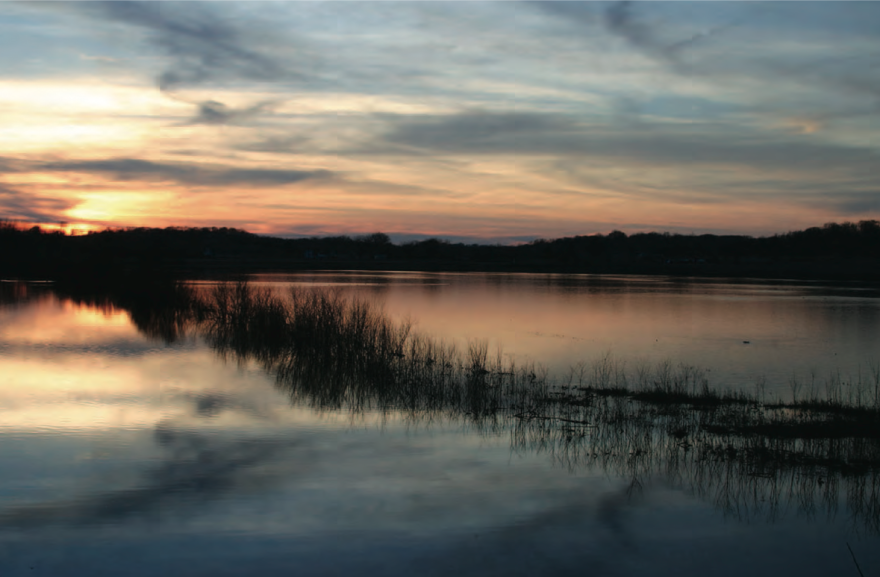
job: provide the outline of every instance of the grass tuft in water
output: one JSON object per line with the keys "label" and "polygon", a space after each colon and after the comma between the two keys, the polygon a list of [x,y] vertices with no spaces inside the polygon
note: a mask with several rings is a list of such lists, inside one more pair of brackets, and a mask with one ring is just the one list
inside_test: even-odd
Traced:
{"label": "grass tuft in water", "polygon": [[489,349],[487,341],[471,340],[463,350],[416,332],[411,322],[392,320],[378,303],[337,291],[299,289],[282,294],[240,283],[227,283],[199,295],[187,307],[196,328],[220,355],[241,362],[256,361],[272,374],[294,402],[320,410],[347,411],[356,416],[367,411],[396,412],[417,423],[441,418],[461,420],[484,431],[509,431],[512,450],[548,453],[557,463],[570,468],[592,467],[645,484],[656,477],[712,501],[722,512],[742,518],[776,518],[789,502],[808,515],[835,515],[843,493],[851,521],[875,533],[880,531],[880,370],[874,369],[852,383],[832,374],[824,384],[791,382],[792,401],[768,400],[763,379],[755,383],[755,392],[718,391],[710,387],[706,373],[694,366],[669,362],[628,365],[610,354],[576,365],[564,376],[552,376],[538,364],[518,364]]}

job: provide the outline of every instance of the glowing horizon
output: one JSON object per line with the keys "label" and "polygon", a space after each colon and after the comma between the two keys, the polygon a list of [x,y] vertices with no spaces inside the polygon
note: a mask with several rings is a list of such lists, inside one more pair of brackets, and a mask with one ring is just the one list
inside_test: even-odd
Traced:
{"label": "glowing horizon", "polygon": [[0,5],[0,38],[8,47],[0,75],[0,218],[67,232],[147,226],[231,227],[274,236],[356,235],[382,231],[398,238],[431,237],[509,242],[621,231],[769,235],[838,221],[880,219],[879,82],[872,73],[880,53],[880,6],[870,3],[434,3],[66,3]]}

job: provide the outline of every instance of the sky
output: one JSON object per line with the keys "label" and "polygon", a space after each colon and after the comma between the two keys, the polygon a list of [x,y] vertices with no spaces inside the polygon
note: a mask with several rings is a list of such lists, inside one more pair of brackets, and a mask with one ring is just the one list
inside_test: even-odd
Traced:
{"label": "sky", "polygon": [[277,236],[354,235],[383,231],[398,241],[428,237],[503,243],[623,230],[765,235],[835,222],[880,218],[880,2],[241,2],[146,2],[0,2],[0,218],[82,231],[127,226],[227,226]]}

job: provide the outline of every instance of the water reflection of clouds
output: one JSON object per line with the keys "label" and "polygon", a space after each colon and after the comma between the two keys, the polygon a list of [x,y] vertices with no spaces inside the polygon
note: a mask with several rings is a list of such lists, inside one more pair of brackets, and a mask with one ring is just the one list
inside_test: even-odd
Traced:
{"label": "water reflection of clouds", "polygon": [[[5,355],[23,358],[39,358],[59,362],[66,357],[72,359],[80,358],[87,355],[97,355],[124,358],[137,358],[154,354],[161,351],[164,347],[153,342],[142,340],[119,340],[95,343],[73,344],[68,343],[42,344],[0,342],[0,351]],[[198,346],[191,342],[181,342],[176,348],[196,350]]]}
{"label": "water reflection of clouds", "polygon": [[[106,357],[83,348],[86,358],[75,361],[75,355],[0,367],[0,374],[13,375],[0,390],[20,405],[3,414],[20,419],[12,435],[40,430],[69,435],[88,431],[94,439],[110,439],[131,428],[140,428],[139,446],[112,456],[74,495],[42,497],[29,504],[3,508],[0,519],[19,539],[44,544],[48,527],[69,527],[79,536],[93,537],[98,529],[201,535],[203,542],[185,554],[198,566],[219,547],[229,559],[241,561],[240,535],[257,535],[261,542],[250,550],[256,560],[264,543],[279,536],[284,542],[265,563],[281,567],[294,548],[298,553],[294,571],[332,572],[358,551],[359,544],[346,540],[375,538],[377,546],[349,567],[356,573],[372,566],[379,573],[387,556],[400,555],[394,536],[402,536],[413,566],[398,566],[400,574],[583,574],[585,569],[612,574],[656,574],[653,561],[665,561],[665,568],[699,569],[698,563],[668,563],[668,551],[686,552],[685,543],[709,541],[707,526],[714,528],[714,549],[723,553],[722,541],[734,531],[681,494],[660,488],[639,504],[621,499],[624,483],[548,469],[546,453],[511,458],[507,438],[462,434],[453,421],[445,431],[438,423],[422,426],[396,414],[349,415],[344,412],[317,413],[306,407],[286,407],[286,399],[272,389],[272,377],[246,366],[224,365],[198,343],[192,350],[174,346],[137,359]],[[102,557],[119,544],[114,535],[105,533],[103,542],[86,546]],[[164,573],[158,560],[146,560],[144,574]],[[694,526],[683,522],[694,510],[703,515]],[[127,412],[115,421],[107,415],[121,407]],[[236,533],[236,540],[224,542],[221,533]],[[46,454],[25,454],[24,459],[46,459]],[[126,472],[118,477],[101,471],[107,468]],[[79,568],[95,566],[96,561],[82,559]],[[433,303],[446,298],[446,291],[432,295]],[[54,387],[68,378],[68,389]]]}
{"label": "water reflection of clouds", "polygon": [[[72,526],[121,523],[135,517],[154,519],[183,516],[194,506],[201,506],[230,492],[258,492],[281,481],[288,482],[293,476],[293,467],[288,467],[281,476],[277,470],[258,472],[259,467],[269,462],[285,462],[278,458],[283,451],[297,447],[296,441],[274,438],[229,440],[190,431],[180,431],[161,423],[155,428],[155,440],[164,450],[164,456],[157,465],[145,469],[134,486],[110,490],[102,489],[69,500],[53,501],[0,509],[0,529],[36,529],[59,525]],[[302,465],[299,460],[288,461]]]}
{"label": "water reflection of clouds", "polygon": [[[625,549],[606,537],[588,521],[526,534],[521,537],[480,532],[454,536],[428,537],[378,529],[365,534],[329,533],[297,538],[284,533],[253,535],[234,532],[205,535],[169,534],[140,534],[135,540],[84,529],[76,535],[17,541],[0,560],[4,575],[39,577],[79,574],[93,577],[118,576],[120,558],[130,577],[193,577],[237,577],[244,572],[269,577],[297,575],[368,575],[471,576],[502,575],[509,577],[552,575],[556,577],[592,575],[622,576],[651,576],[714,575],[724,576],[829,575],[854,573],[852,563],[833,535],[819,534],[794,527],[787,539],[772,528],[752,527],[749,533],[739,533],[696,510],[640,510],[632,521],[637,527],[650,526],[654,533],[642,529],[638,550]],[[853,543],[853,548],[865,567],[871,544]]]}
{"label": "water reflection of clouds", "polygon": [[[632,498],[626,482],[549,471],[540,456],[509,460],[503,443],[461,450],[457,434],[404,438],[400,429],[328,438],[308,432],[242,436],[193,430],[163,421],[145,441],[154,443],[160,452],[158,459],[138,463],[142,468],[129,485],[109,488],[100,478],[78,497],[4,509],[0,523],[17,534],[15,555],[38,560],[31,541],[45,545],[51,528],[74,529],[43,553],[38,575],[49,575],[46,562],[69,543],[81,540],[84,553],[64,568],[90,574],[107,554],[125,547],[136,554],[161,551],[143,558],[143,574],[189,575],[195,569],[213,566],[212,575],[235,574],[243,567],[261,567],[261,574],[335,574],[349,570],[357,574],[482,575],[583,575],[585,571],[607,575],[704,574],[708,554],[716,564],[711,574],[763,574],[754,564],[789,557],[789,545],[819,544],[799,554],[826,562],[833,552],[797,519],[790,524],[790,542],[778,539],[779,528],[750,527],[746,534],[680,493],[653,486]],[[784,551],[767,549],[763,540]]]}
{"label": "water reflection of clouds", "polygon": [[178,398],[192,402],[193,406],[193,416],[204,418],[214,418],[222,413],[235,412],[244,414],[257,419],[271,419],[274,415],[275,404],[261,403],[245,394],[235,394],[228,391],[208,390],[196,393],[185,392],[180,394]]}
{"label": "water reflection of clouds", "polygon": [[53,297],[45,297],[13,309],[0,309],[0,342],[9,345],[61,345],[68,346],[106,344],[114,343],[129,347],[136,343],[143,343],[145,340],[132,325],[129,312],[111,307],[100,309],[85,305],[78,305],[69,300],[63,300]]}
{"label": "water reflection of clouds", "polygon": [[[176,412],[191,414],[198,412],[194,405],[198,399],[214,395],[225,399],[224,410],[240,419],[250,419],[272,413],[267,407],[275,406],[284,399],[272,388],[272,378],[256,367],[228,365],[217,362],[215,355],[204,346],[156,349],[142,356],[128,357],[87,351],[80,354],[50,354],[22,357],[3,355],[0,360],[0,405],[5,411],[0,430],[17,431],[31,430],[65,432],[111,428],[152,426],[162,416]],[[229,425],[230,415],[224,415],[225,422]]]}
{"label": "water reflection of clouds", "polygon": [[[117,525],[140,521],[177,522],[200,512],[224,520],[215,528],[234,529],[238,524],[233,511],[204,511],[205,507],[217,499],[240,501],[248,495],[276,500],[267,526],[253,530],[273,532],[281,527],[300,535],[316,530],[405,530],[418,533],[452,530],[463,524],[482,528],[522,518],[547,505],[567,500],[573,488],[586,488],[582,480],[551,475],[532,461],[510,471],[503,442],[488,460],[479,446],[462,452],[457,447],[455,433],[416,440],[401,436],[400,430],[354,436],[339,431],[329,441],[316,431],[277,430],[273,433],[208,431],[180,426],[177,421],[159,421],[151,438],[161,453],[151,459],[142,458],[134,465],[142,470],[122,487],[108,475],[94,477],[82,494],[62,499],[50,499],[0,510],[0,527],[7,529],[36,529],[54,526]],[[522,491],[533,492],[542,487],[523,502]],[[131,467],[123,457],[116,465]]]}

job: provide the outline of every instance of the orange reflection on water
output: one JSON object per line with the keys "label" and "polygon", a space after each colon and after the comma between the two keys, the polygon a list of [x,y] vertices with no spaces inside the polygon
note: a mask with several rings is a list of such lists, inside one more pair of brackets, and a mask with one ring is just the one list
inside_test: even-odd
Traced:
{"label": "orange reflection on water", "polygon": [[793,373],[803,378],[815,369],[824,377],[831,370],[856,373],[860,364],[875,358],[877,308],[874,302],[813,296],[802,287],[683,282],[661,279],[624,279],[530,275],[475,275],[434,274],[419,278],[402,276],[357,289],[382,299],[388,312],[399,318],[413,317],[419,331],[466,346],[468,339],[485,339],[519,362],[531,360],[565,375],[578,362],[591,362],[609,353],[632,369],[639,364],[653,365],[665,361],[695,365],[710,370],[710,385],[752,387],[756,379],[766,377],[771,387],[785,388]]}
{"label": "orange reflection on water", "polygon": [[66,299],[62,300],[52,295],[46,295],[25,307],[0,309],[0,340],[12,344],[84,344],[105,342],[123,339],[141,339],[131,321],[129,312],[108,305],[100,307],[76,303]]}

